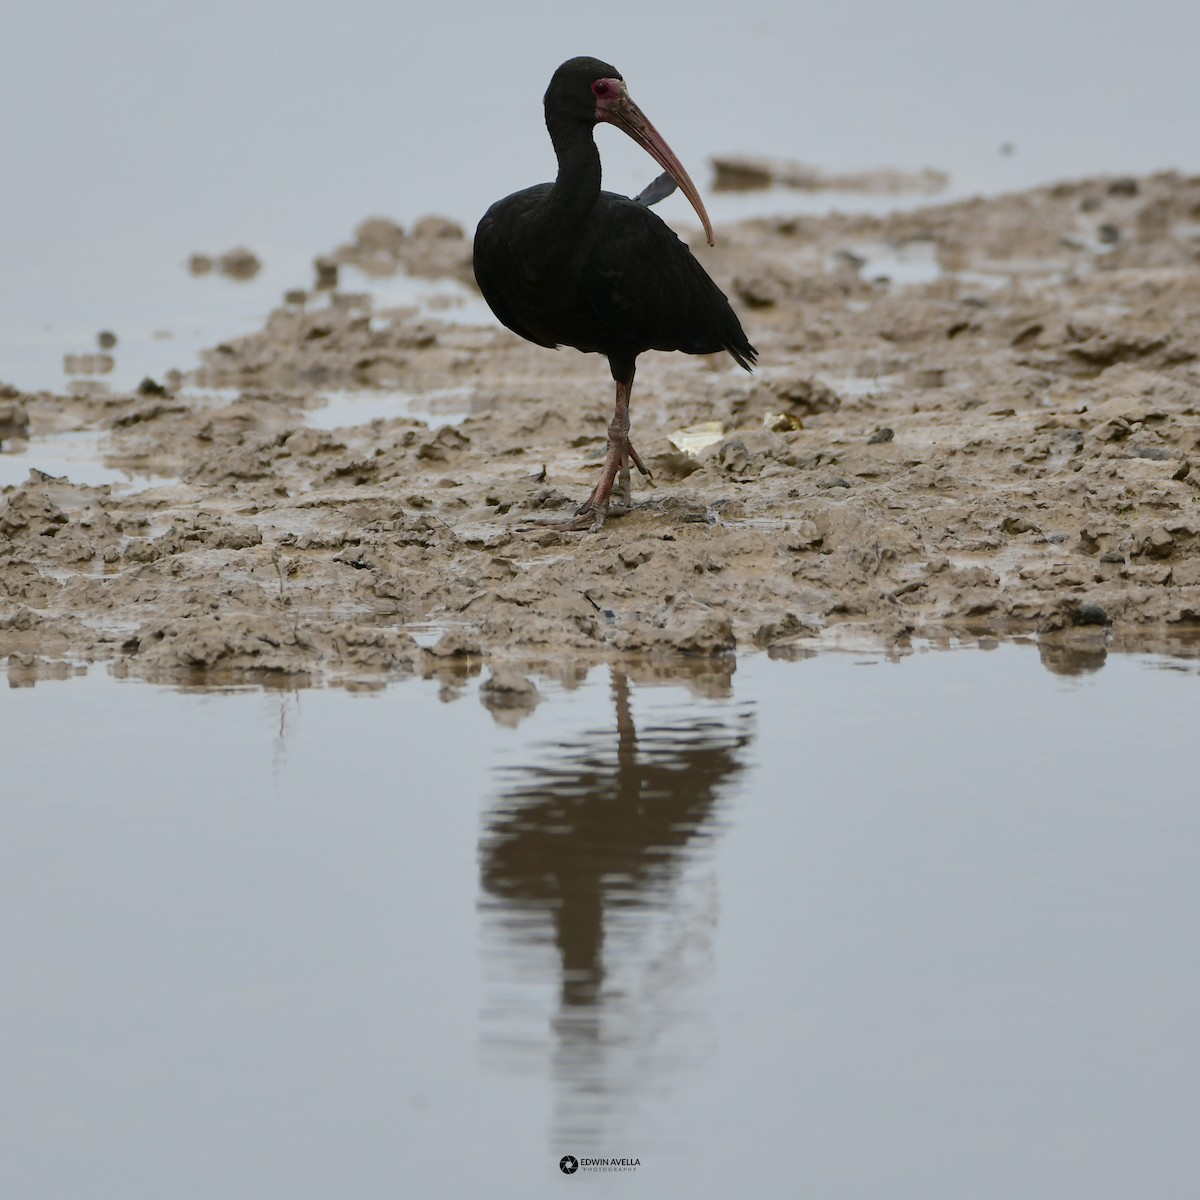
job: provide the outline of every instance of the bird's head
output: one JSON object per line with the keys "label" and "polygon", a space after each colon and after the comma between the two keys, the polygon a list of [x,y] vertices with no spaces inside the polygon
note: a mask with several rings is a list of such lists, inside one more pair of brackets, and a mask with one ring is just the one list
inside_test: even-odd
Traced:
{"label": "bird's head", "polygon": [[[625,86],[622,77],[615,67],[598,59],[584,56],[565,61],[554,73],[543,99],[548,117],[552,112],[559,117],[572,119],[591,125],[602,119],[598,110],[598,102],[602,95],[617,85]],[[597,85],[607,85],[599,94],[594,90]]]}
{"label": "bird's head", "polygon": [[591,127],[600,122],[615,125],[645,149],[674,180],[687,197],[701,221],[709,246],[714,244],[712,226],[695,185],[677,157],[641,110],[630,98],[625,82],[615,67],[592,57],[576,57],[562,64],[553,75],[544,97],[547,124],[572,121]]}

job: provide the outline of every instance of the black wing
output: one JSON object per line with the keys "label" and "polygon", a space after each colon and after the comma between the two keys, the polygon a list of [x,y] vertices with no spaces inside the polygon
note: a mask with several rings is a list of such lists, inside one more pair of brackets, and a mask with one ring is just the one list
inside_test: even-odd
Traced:
{"label": "black wing", "polygon": [[642,204],[608,193],[601,193],[601,215],[582,276],[582,288],[595,313],[615,335],[642,349],[679,350],[689,353],[713,353],[726,349],[747,371],[757,357],[727,299],[686,246],[661,219]]}
{"label": "black wing", "polygon": [[476,231],[473,249],[473,262],[475,277],[484,298],[495,315],[505,326],[525,339],[548,348],[557,348],[557,343],[535,336],[518,318],[508,296],[536,286],[536,279],[525,279],[529,269],[529,260],[517,251],[513,232],[528,211],[536,205],[551,185],[543,184],[511,195],[493,204],[480,221]]}

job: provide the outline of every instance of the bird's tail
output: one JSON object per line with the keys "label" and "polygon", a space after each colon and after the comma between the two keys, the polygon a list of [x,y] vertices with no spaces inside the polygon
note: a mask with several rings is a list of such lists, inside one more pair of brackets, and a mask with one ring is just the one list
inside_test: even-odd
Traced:
{"label": "bird's tail", "polygon": [[740,366],[747,371],[752,371],[753,366],[756,362],[758,353],[756,349],[743,334],[736,341],[726,343],[725,348]]}

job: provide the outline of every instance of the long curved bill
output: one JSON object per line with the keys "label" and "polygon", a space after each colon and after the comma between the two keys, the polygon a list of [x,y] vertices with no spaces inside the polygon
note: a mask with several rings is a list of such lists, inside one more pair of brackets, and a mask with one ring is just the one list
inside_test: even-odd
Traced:
{"label": "long curved bill", "polygon": [[691,204],[701,222],[709,245],[715,245],[712,226],[698,191],[687,172],[667,143],[629,96],[623,81],[612,81],[616,86],[616,97],[610,101],[604,99],[597,104],[596,119],[615,125],[645,149],[675,181]]}

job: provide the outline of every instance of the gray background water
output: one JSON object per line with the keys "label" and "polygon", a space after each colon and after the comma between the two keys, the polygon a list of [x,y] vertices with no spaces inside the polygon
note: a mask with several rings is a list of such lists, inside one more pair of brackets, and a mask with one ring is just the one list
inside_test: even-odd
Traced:
{"label": "gray background water", "polygon": [[[937,166],[953,173],[953,195],[1023,186],[1087,172],[1198,168],[1200,6],[1185,0],[1014,0],[1002,5],[980,0],[860,0],[822,5],[699,0],[687,7],[621,0],[590,6],[530,2],[405,5],[389,0],[218,0],[168,5],[149,0],[46,0],[5,10],[6,63],[0,75],[0,132],[5,180],[0,199],[0,377],[30,388],[60,382],[62,349],[88,350],[103,327],[140,342],[147,371],[170,365],[150,335],[165,328],[181,340],[200,325],[215,339],[242,331],[287,287],[307,284],[311,256],[338,244],[365,215],[384,212],[407,223],[427,212],[446,213],[470,227],[493,199],[552,174],[553,162],[541,118],[541,95],[554,65],[585,52],[612,61],[699,182],[718,223],[739,213],[803,204],[796,195],[712,198],[703,161],[714,152],[751,152],[799,159],[829,169]],[[192,251],[221,252],[241,242],[258,251],[272,272],[261,294],[189,280],[182,265]],[[643,152],[606,128],[600,135],[608,186],[632,194],[655,172]],[[662,211],[687,223],[686,203],[675,196]]]}

